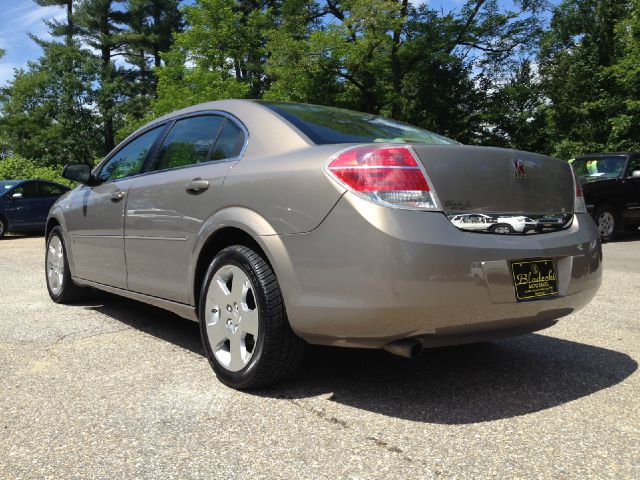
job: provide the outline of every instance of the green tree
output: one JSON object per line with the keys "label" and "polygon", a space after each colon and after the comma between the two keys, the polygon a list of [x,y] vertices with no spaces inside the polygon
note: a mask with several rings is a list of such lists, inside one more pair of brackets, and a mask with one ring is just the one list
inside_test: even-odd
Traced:
{"label": "green tree", "polygon": [[265,5],[259,5],[253,10],[243,10],[235,0],[198,0],[194,5],[184,8],[184,15],[189,28],[183,32],[175,35],[175,45],[164,57],[166,65],[158,70],[158,98],[154,105],[154,114],[161,114],[195,103],[224,98],[260,97],[265,87],[264,66],[266,55],[264,33],[272,24],[271,10]]}
{"label": "green tree", "polygon": [[126,20],[126,13],[115,7],[124,0],[84,0],[80,5],[76,17],[78,29],[83,40],[87,45],[98,51],[100,61],[99,78],[99,87],[97,97],[97,104],[102,120],[103,144],[105,154],[115,147],[115,134],[121,115],[119,108],[123,101],[123,92],[124,88],[123,71],[118,71],[113,60],[118,56],[123,56],[122,49],[124,43],[123,24]]}
{"label": "green tree", "polygon": [[536,16],[544,3],[540,0],[517,2],[512,10],[506,9],[496,0],[467,0],[459,10],[444,13],[425,5],[415,8],[405,0],[357,0],[316,2],[301,0],[285,0],[277,29],[269,35],[267,71],[273,79],[267,97],[285,100],[315,101],[384,114],[443,132],[466,142],[482,141],[481,113],[485,93],[477,88],[479,81],[494,82],[517,64],[517,59],[530,52],[542,30]]}
{"label": "green tree", "polygon": [[74,16],[74,11],[73,0],[34,0],[39,6],[55,6],[64,7],[66,11],[66,21],[50,20],[44,22],[49,26],[51,33],[55,36],[64,36],[66,40],[67,45],[71,45],[73,41],[76,30]]}
{"label": "green tree", "polygon": [[632,59],[634,54],[625,46],[633,43],[633,33],[625,31],[627,24],[633,31],[631,16],[633,4],[637,10],[637,3],[631,4],[628,0],[564,0],[554,12],[549,33],[543,39],[540,63],[543,92],[548,101],[547,118],[548,131],[554,143],[552,153],[563,158],[569,158],[578,154],[633,146],[626,139],[632,134],[629,120],[633,115],[632,90],[627,90],[625,67],[633,68],[626,59]]}
{"label": "green tree", "polygon": [[96,66],[90,53],[76,45],[50,43],[45,46],[43,55],[37,62],[29,62],[26,69],[18,71],[11,85],[0,92],[0,101],[2,105],[2,115],[0,119],[0,129],[5,155],[11,153],[37,161],[40,165],[55,166],[70,162],[92,162],[102,152],[96,140],[99,136],[97,128],[98,121],[92,105],[95,100],[93,86],[97,81]]}

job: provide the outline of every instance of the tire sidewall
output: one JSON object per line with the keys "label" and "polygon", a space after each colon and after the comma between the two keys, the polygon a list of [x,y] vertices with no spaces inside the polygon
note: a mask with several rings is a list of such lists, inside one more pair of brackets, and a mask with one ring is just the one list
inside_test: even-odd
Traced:
{"label": "tire sidewall", "polygon": [[[251,378],[255,371],[259,368],[260,360],[264,351],[266,337],[265,326],[263,318],[267,308],[267,302],[264,287],[250,260],[241,252],[232,246],[221,251],[213,260],[207,271],[204,284],[200,294],[199,322],[202,341],[208,361],[218,377],[226,384],[240,389],[246,384],[250,383]],[[254,297],[258,310],[258,337],[252,357],[244,368],[235,372],[228,370],[219,363],[213,353],[208,337],[205,318],[206,294],[216,271],[226,265],[232,265],[238,267],[248,276],[254,291]]]}
{"label": "tire sidewall", "polygon": [[0,238],[3,238],[7,232],[7,229],[8,225],[4,218],[1,215],[0,217]]}
{"label": "tire sidewall", "polygon": [[612,241],[616,236],[619,230],[620,222],[617,211],[612,207],[608,205],[604,205],[596,209],[594,216],[595,223],[599,235],[599,226],[598,224],[600,215],[605,212],[609,212],[611,214],[614,221],[614,226],[612,232],[607,236],[601,236],[601,239],[606,242],[607,241]]}
{"label": "tire sidewall", "polygon": [[[52,300],[56,302],[61,302],[64,297],[65,291],[70,280],[70,276],[67,251],[63,233],[61,227],[57,226],[50,231],[46,241],[45,264],[45,280],[48,292]],[[49,251],[50,242],[55,235],[60,239],[64,256],[64,271],[62,284],[59,292],[57,295],[53,293],[50,287],[48,279],[48,267],[47,262]]]}

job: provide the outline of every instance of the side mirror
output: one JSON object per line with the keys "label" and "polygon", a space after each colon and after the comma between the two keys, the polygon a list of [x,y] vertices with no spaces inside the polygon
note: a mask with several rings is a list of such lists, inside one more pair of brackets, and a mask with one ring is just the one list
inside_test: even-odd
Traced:
{"label": "side mirror", "polygon": [[91,186],[96,184],[95,179],[91,173],[91,167],[86,164],[68,164],[63,168],[62,175],[63,178]]}
{"label": "side mirror", "polygon": [[16,200],[24,198],[23,197],[23,193],[21,192],[13,192],[10,197],[12,200]]}
{"label": "side mirror", "polygon": [[633,178],[640,178],[640,170],[633,170],[631,173],[630,177]]}

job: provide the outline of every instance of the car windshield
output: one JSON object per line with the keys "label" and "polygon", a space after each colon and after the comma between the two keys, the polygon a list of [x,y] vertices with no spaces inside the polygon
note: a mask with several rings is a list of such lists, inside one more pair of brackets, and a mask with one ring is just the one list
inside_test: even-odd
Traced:
{"label": "car windshield", "polygon": [[6,181],[0,181],[0,194],[10,189],[19,183],[21,182],[17,180],[8,180]]}
{"label": "car windshield", "polygon": [[458,142],[423,129],[375,115],[363,113],[337,108],[313,105],[281,102],[260,102],[265,106],[290,122],[316,144],[359,143],[371,143],[375,142],[394,143],[447,144],[458,144]]}
{"label": "car windshield", "polygon": [[626,159],[624,156],[604,156],[592,158],[584,157],[578,158],[572,161],[571,164],[578,177],[582,180],[590,180],[620,177],[623,173]]}

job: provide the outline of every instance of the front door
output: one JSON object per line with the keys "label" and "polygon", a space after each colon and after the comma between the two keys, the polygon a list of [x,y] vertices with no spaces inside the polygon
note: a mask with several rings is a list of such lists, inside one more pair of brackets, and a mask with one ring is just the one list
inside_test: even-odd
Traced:
{"label": "front door", "polygon": [[627,168],[624,189],[624,198],[625,210],[623,214],[627,222],[640,223],[640,177],[632,175],[634,171],[640,171],[640,155],[637,155],[629,160]]}
{"label": "front door", "polygon": [[189,268],[198,234],[204,223],[222,205],[221,194],[222,183],[227,173],[240,154],[245,142],[245,132],[232,120],[218,115],[203,115],[178,120],[167,135],[158,152],[157,157],[151,166],[151,172],[137,178],[130,189],[125,220],[125,245],[128,275],[128,288],[134,291],[183,303],[189,303]]}
{"label": "front door", "polygon": [[125,208],[129,189],[136,178],[131,178],[139,173],[146,159],[164,127],[162,126],[146,132],[116,150],[100,168],[96,175],[101,183],[95,187],[84,186],[73,194],[70,208],[65,212],[66,224],[70,237],[76,277],[115,287],[126,288],[126,268],[123,233]]}

